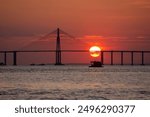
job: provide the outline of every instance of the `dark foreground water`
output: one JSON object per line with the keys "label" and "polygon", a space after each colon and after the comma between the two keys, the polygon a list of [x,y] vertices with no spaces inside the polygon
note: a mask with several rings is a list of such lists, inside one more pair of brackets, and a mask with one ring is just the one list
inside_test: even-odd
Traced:
{"label": "dark foreground water", "polygon": [[51,65],[49,66],[6,66],[0,67],[0,99],[94,99],[92,100],[99,99],[150,99],[150,66],[105,66],[102,68],[90,68],[85,65],[75,65],[55,66]]}

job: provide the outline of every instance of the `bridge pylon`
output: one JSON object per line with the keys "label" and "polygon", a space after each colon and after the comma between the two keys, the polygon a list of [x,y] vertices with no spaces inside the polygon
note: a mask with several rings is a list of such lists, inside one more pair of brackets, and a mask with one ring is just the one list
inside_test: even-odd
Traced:
{"label": "bridge pylon", "polygon": [[61,47],[60,34],[60,30],[61,29],[57,28],[57,33],[56,46],[56,60],[55,65],[63,65],[61,61]]}

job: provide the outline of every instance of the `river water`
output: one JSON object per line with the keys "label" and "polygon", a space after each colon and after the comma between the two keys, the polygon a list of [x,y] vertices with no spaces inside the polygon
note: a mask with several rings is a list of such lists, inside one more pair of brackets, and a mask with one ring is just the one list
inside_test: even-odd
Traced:
{"label": "river water", "polygon": [[49,65],[45,66],[0,66],[0,100],[6,99],[21,100],[23,99],[28,100],[38,100],[36,99],[45,100],[53,100],[57,99],[61,100],[65,99],[66,100],[81,100],[85,100],[117,99],[145,99],[150,99],[150,66],[105,66],[101,68],[91,68],[86,65],[68,65],[60,66]]}

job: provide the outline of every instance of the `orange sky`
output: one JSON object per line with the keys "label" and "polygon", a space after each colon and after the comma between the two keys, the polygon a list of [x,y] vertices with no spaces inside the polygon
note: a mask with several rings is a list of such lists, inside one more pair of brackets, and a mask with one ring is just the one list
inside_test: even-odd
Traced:
{"label": "orange sky", "polygon": [[[75,49],[79,46],[79,49],[88,49],[92,45],[98,45],[105,49],[110,49],[114,50],[118,49],[122,49],[126,50],[130,49],[135,50],[150,50],[150,1],[148,0],[0,0],[0,50],[9,49],[17,49],[30,42],[34,39],[38,38],[43,35],[54,30],[58,27],[71,34],[76,37],[79,41],[73,42],[74,46],[68,46],[64,43],[63,47],[66,49]],[[41,49],[47,49],[43,42],[37,42]],[[85,44],[79,43],[77,42],[82,42]]]}

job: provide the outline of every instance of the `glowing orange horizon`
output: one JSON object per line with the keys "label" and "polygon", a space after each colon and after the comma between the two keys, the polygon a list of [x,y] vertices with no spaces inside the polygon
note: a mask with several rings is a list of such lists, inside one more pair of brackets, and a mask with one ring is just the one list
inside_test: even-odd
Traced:
{"label": "glowing orange horizon", "polygon": [[100,56],[100,54],[101,48],[97,46],[92,46],[91,48],[90,46],[89,52],[90,50],[90,54],[92,57],[96,57]]}

